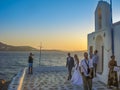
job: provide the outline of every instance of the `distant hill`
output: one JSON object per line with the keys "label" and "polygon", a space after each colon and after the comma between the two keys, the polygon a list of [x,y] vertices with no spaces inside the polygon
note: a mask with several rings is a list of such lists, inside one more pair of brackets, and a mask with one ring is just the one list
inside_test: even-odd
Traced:
{"label": "distant hill", "polygon": [[1,42],[0,43],[0,51],[36,51],[38,49],[28,46],[14,46],[5,44]]}

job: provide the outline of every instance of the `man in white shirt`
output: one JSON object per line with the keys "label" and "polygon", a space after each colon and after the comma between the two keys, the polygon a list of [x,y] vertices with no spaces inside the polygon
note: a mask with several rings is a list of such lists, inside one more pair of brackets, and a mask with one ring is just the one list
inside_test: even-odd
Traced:
{"label": "man in white shirt", "polygon": [[89,62],[91,61],[88,59],[88,54],[86,51],[84,54],[84,59],[81,61],[80,66],[81,71],[80,69],[82,76],[83,80],[84,90],[92,90],[92,79],[90,75],[90,69],[93,68],[93,64]]}
{"label": "man in white shirt", "polygon": [[94,51],[93,60],[94,71],[94,75],[96,78],[96,73],[98,61],[99,59],[97,53],[99,52],[96,50]]}

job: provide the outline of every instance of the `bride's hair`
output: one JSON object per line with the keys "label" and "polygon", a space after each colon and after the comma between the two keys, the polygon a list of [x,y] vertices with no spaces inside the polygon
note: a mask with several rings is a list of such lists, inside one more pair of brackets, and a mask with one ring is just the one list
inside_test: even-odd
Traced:
{"label": "bride's hair", "polygon": [[76,53],[74,56],[75,60],[79,63],[79,59]]}

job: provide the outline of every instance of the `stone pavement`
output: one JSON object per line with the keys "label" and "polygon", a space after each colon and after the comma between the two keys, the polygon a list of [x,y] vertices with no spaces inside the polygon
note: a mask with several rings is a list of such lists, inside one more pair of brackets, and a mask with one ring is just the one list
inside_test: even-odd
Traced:
{"label": "stone pavement", "polygon": [[[72,85],[70,81],[66,80],[67,76],[67,70],[66,70],[64,66],[64,68],[62,67],[46,67],[42,68],[39,68],[41,69],[35,68],[34,67],[34,71],[33,75],[30,75],[26,73],[25,78],[23,84],[23,90],[83,90],[83,86],[80,86]],[[94,78],[93,81],[93,90],[116,90],[114,89],[107,89],[107,86],[104,84],[100,82],[99,81],[97,78]]]}

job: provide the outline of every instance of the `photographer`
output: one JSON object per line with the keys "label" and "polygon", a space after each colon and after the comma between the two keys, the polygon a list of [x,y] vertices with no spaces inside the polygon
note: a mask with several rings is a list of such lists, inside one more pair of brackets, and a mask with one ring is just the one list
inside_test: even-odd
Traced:
{"label": "photographer", "polygon": [[33,54],[31,52],[28,58],[28,65],[29,63],[28,72],[29,74],[33,74]]}

